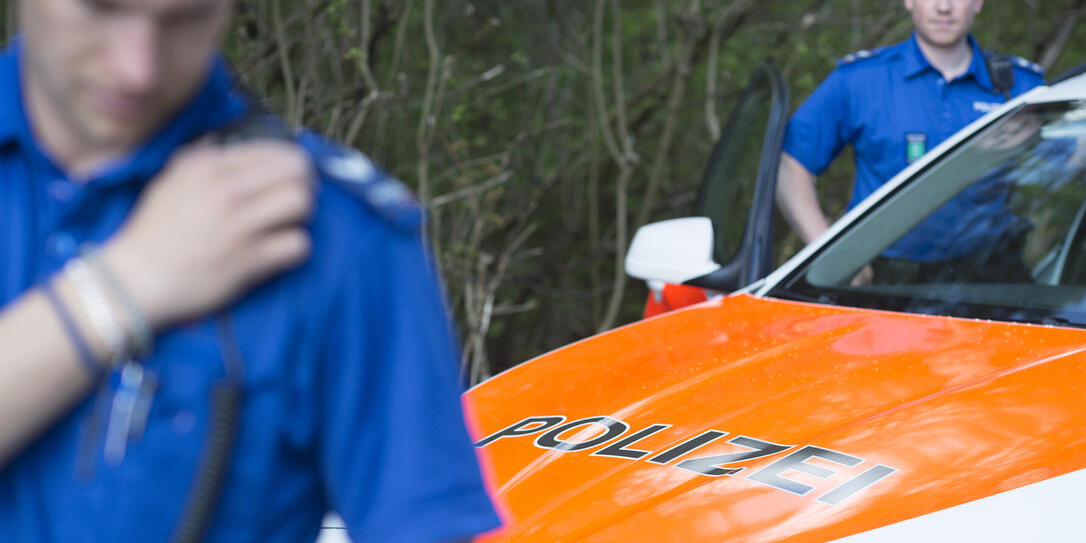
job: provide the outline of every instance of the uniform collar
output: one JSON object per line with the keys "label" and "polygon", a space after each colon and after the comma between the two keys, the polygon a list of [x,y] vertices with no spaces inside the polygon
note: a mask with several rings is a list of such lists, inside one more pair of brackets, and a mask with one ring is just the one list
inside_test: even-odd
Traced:
{"label": "uniform collar", "polygon": [[992,83],[988,67],[987,56],[986,52],[981,48],[976,40],[970,35],[969,40],[973,50],[973,56],[971,64],[967,72],[963,77],[970,75],[976,80],[978,84],[988,91],[995,92],[994,84]]}
{"label": "uniform collar", "polygon": [[[928,70],[936,71],[920,48],[915,31],[906,43],[903,53],[905,64],[904,74],[906,78],[912,78]],[[966,39],[973,51],[971,63],[968,69],[960,78],[972,76],[981,86],[988,90],[992,90],[992,84],[988,72],[984,52],[974,37],[970,34]]]}
{"label": "uniform collar", "polygon": [[[189,103],[146,142],[128,154],[105,166],[90,183],[94,184],[111,185],[148,179],[160,170],[172,153],[179,147],[203,134],[217,129],[242,116],[250,108],[250,101],[237,87],[225,61],[218,57],[214,62],[204,85]],[[0,147],[13,143],[25,144],[36,152],[42,153],[30,128],[22,98],[21,81],[22,41],[17,37],[0,55],[0,81],[10,82],[0,86]]]}

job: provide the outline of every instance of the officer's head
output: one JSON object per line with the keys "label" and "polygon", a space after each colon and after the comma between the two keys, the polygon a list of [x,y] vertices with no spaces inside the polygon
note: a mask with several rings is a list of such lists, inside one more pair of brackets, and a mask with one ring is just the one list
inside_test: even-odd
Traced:
{"label": "officer's head", "polygon": [[25,76],[28,109],[39,136],[47,139],[61,131],[70,145],[92,145],[98,151],[127,150],[155,130],[183,105],[203,83],[227,27],[236,0],[18,0],[20,27],[24,42]]}
{"label": "officer's head", "polygon": [[944,48],[953,47],[965,40],[971,28],[974,18],[982,8],[983,0],[904,0],[904,5],[911,13],[918,38],[932,46]]}

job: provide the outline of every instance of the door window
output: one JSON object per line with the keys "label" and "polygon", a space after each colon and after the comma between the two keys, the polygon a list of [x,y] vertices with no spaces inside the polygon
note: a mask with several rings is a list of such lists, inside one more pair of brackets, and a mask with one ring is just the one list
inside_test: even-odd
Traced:
{"label": "door window", "polygon": [[[834,240],[772,294],[780,296],[882,309],[1023,321],[1086,324],[1086,102],[1074,101],[1032,105],[1020,109],[974,136],[901,187]],[[874,272],[874,279],[860,283],[858,272],[866,267]]]}

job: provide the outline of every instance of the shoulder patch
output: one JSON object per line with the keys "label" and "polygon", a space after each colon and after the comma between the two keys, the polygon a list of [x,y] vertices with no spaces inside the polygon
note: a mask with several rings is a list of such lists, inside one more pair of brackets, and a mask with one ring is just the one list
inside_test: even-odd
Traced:
{"label": "shoulder patch", "polygon": [[311,153],[316,169],[322,180],[332,183],[348,192],[386,221],[405,231],[416,232],[421,228],[424,221],[424,210],[411,191],[401,182],[375,166],[370,159],[358,151],[343,149],[332,145],[313,135],[307,135],[302,138],[302,143]]}
{"label": "shoulder patch", "polygon": [[1039,76],[1044,76],[1044,68],[1037,64],[1020,57],[1012,55],[1008,57],[1015,67],[1029,71]]}

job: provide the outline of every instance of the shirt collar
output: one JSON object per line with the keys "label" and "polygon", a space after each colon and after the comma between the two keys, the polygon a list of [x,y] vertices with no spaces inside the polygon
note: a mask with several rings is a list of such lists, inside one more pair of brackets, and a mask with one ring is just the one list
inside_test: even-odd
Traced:
{"label": "shirt collar", "polygon": [[[238,88],[226,62],[221,57],[215,59],[203,87],[184,107],[153,136],[130,153],[117,159],[100,170],[91,183],[109,185],[148,179],[161,169],[171,154],[179,147],[205,133],[216,130],[243,116],[251,106],[250,101]],[[11,82],[0,85],[0,147],[10,143],[19,142],[40,150],[31,131],[22,100],[21,79],[22,43],[18,37],[0,55],[0,81]]]}
{"label": "shirt collar", "polygon": [[915,33],[913,33],[907,41],[903,51],[904,61],[904,74],[906,78],[912,78],[929,69],[934,69],[921,50]]}
{"label": "shirt collar", "polygon": [[[936,71],[920,48],[915,32],[908,39],[903,52],[905,64],[904,69],[905,78],[912,78],[928,70]],[[992,90],[992,84],[988,72],[984,52],[979,46],[978,42],[972,35],[968,35],[967,40],[973,52],[972,58],[969,68],[960,78],[972,76],[981,86],[988,90]]]}
{"label": "shirt collar", "polygon": [[978,84],[988,91],[995,92],[994,85],[991,80],[988,65],[986,52],[981,48],[976,40],[970,34],[969,41],[973,51],[973,57],[969,68],[963,77],[970,75],[976,80]]}

